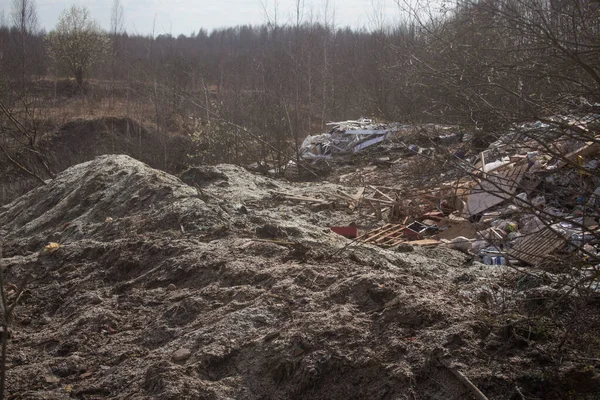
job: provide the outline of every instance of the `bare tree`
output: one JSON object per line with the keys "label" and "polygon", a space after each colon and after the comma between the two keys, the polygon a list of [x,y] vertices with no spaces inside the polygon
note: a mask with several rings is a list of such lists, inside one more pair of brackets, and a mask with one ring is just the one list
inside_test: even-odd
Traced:
{"label": "bare tree", "polygon": [[122,36],[125,32],[125,22],[124,9],[120,0],[114,0],[111,10],[111,18],[110,35],[112,43],[111,62],[111,75],[113,82],[115,81],[117,60],[122,56],[122,51],[123,47],[122,42]]}
{"label": "bare tree", "polygon": [[125,32],[124,8],[120,0],[114,0],[111,10],[111,35],[117,35],[121,34]]}
{"label": "bare tree", "polygon": [[371,0],[371,9],[368,17],[370,28],[373,32],[383,32],[386,28],[386,21],[385,4],[380,0]]}
{"label": "bare tree", "polygon": [[[408,0],[403,3],[418,25],[417,49],[409,54],[414,75],[412,81],[419,86],[419,91],[432,105],[430,112],[446,117],[453,116],[479,126],[495,126],[555,112],[572,99],[581,96],[590,101],[597,101],[600,94],[600,72],[597,19],[600,15],[599,6],[588,1],[506,0],[473,1],[461,0],[450,10],[425,10],[413,7]],[[406,59],[406,52],[398,52],[398,58]]]}
{"label": "bare tree", "polygon": [[14,50],[13,71],[16,75],[16,83],[13,87],[13,91],[21,104],[25,115],[28,120],[35,120],[36,104],[36,100],[35,96],[30,96],[29,83],[31,71],[35,68],[33,64],[40,61],[39,59],[34,57],[34,42],[39,31],[39,26],[35,0],[13,0],[12,7],[13,32],[15,32]]}
{"label": "bare tree", "polygon": [[39,27],[35,0],[13,0],[12,7],[12,16],[14,39],[12,43],[10,65],[13,79],[3,81],[6,96],[0,100],[0,154],[19,171],[43,184],[44,180],[33,165],[38,163],[47,176],[53,176],[44,156],[39,149],[38,144],[41,133],[40,127],[43,120],[40,114],[40,99],[32,88],[31,75],[33,70],[41,61],[39,56],[36,52],[36,43],[39,39]]}
{"label": "bare tree", "polygon": [[35,0],[13,0],[12,7],[12,14],[13,26],[18,35],[18,43],[17,48],[19,65],[18,68],[21,91],[25,90],[24,86],[26,82],[29,70],[30,54],[32,50],[31,41],[33,37],[39,32],[39,26]]}
{"label": "bare tree", "polygon": [[48,42],[52,56],[56,62],[68,70],[75,78],[79,87],[83,89],[83,84],[85,76],[95,61],[101,60],[107,51],[109,46],[110,40],[95,20],[91,18],[88,8],[73,6],[69,9],[62,12],[55,30],[48,35]]}

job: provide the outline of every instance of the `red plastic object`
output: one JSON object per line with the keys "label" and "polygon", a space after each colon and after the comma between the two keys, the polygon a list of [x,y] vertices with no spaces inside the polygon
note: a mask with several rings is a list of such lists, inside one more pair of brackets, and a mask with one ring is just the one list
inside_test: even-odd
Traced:
{"label": "red plastic object", "polygon": [[422,239],[422,237],[418,232],[411,230],[413,229],[406,228],[405,230],[404,228],[403,235],[410,241],[418,240]]}
{"label": "red plastic object", "polygon": [[336,233],[345,237],[350,238],[354,238],[358,237],[358,228],[355,226],[348,226],[344,227],[330,227],[331,230]]}

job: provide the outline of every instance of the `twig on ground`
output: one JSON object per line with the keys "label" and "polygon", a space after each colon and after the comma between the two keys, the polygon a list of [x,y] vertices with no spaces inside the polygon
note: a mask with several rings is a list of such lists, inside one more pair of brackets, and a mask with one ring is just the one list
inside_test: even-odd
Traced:
{"label": "twig on ground", "polygon": [[447,367],[453,375],[465,385],[478,400],[489,400],[463,373],[461,373],[458,369]]}

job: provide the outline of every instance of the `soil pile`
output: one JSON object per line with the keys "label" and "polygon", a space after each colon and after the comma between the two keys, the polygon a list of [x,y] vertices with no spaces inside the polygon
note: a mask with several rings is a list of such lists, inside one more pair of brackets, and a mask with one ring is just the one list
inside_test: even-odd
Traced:
{"label": "soil pile", "polygon": [[[66,170],[47,186],[40,187],[0,209],[0,221],[5,239],[3,263],[10,283],[17,283],[28,274],[34,275],[16,311],[8,358],[8,387],[10,398],[145,399],[466,399],[471,395],[446,367],[458,366],[491,399],[519,398],[517,390],[546,399],[565,398],[571,390],[590,397],[599,389],[596,371],[578,357],[590,357],[583,339],[597,327],[597,311],[586,314],[591,322],[575,336],[558,337],[566,322],[546,318],[547,324],[531,329],[500,310],[515,309],[515,304],[537,306],[552,288],[528,280],[504,267],[471,263],[466,255],[445,248],[384,250],[366,245],[337,252],[350,242],[326,229],[327,223],[349,217],[331,210],[317,212],[273,200],[269,190],[335,190],[331,183],[294,185],[252,175],[241,168],[225,165],[197,169],[192,186],[126,156],[103,156]],[[576,301],[566,303],[563,316],[584,310]],[[49,240],[63,246],[54,252],[40,251]]]}
{"label": "soil pile", "polygon": [[90,160],[97,156],[107,154],[127,154],[156,168],[171,171],[180,171],[186,158],[186,146],[173,146],[176,142],[171,138],[162,136],[148,129],[130,118],[103,117],[89,120],[75,120],[67,123],[54,133],[46,137],[42,145],[52,167],[57,171],[61,171],[73,165]]}
{"label": "soil pile", "polygon": [[[77,164],[89,161],[100,155],[111,154],[126,154],[156,168],[173,173],[178,173],[185,169],[190,145],[190,139],[180,135],[171,136],[159,134],[129,118],[101,117],[103,118],[74,120],[63,125],[55,131],[44,135],[39,144],[39,150],[50,170],[57,173]],[[23,173],[7,160],[3,159],[0,162],[6,172],[0,180],[0,204],[5,204],[39,185],[39,181]],[[27,168],[44,178],[48,175],[39,158],[32,154],[25,152],[17,157]]]}

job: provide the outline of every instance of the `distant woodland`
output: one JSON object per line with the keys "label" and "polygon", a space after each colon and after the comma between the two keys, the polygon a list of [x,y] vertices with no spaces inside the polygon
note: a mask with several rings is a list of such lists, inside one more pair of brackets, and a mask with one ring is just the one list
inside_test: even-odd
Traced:
{"label": "distant woodland", "polygon": [[[443,8],[412,7],[400,1],[397,5],[405,11],[406,21],[395,26],[383,25],[360,30],[338,27],[333,15],[317,22],[299,14],[294,24],[281,24],[272,20],[260,26],[242,26],[206,31],[200,27],[195,35],[174,37],[167,34],[134,35],[124,30],[125,14],[118,0],[113,3],[111,29],[103,31],[84,8],[66,10],[52,32],[40,31],[34,0],[15,0],[2,18],[0,29],[0,130],[3,154],[17,158],[19,145],[33,149],[41,136],[74,118],[115,116],[131,118],[163,135],[186,135],[194,138],[202,162],[242,162],[283,159],[306,135],[325,131],[327,122],[363,116],[415,123],[447,123],[467,125],[480,130],[495,130],[509,123],[584,107],[592,107],[600,98],[600,2],[585,0],[459,0]],[[73,31],[87,32],[88,42],[74,44]]]}

